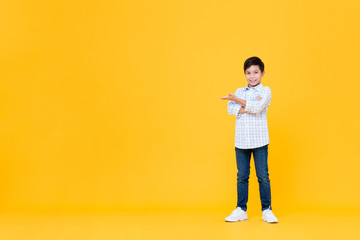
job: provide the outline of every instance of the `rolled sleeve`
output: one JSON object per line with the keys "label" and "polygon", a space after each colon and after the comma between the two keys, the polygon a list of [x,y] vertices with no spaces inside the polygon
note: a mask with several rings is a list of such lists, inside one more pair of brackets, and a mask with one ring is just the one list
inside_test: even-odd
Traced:
{"label": "rolled sleeve", "polygon": [[271,100],[271,92],[270,88],[267,88],[267,90],[260,94],[259,95],[263,98],[259,101],[255,100],[250,100],[246,101],[246,105],[245,110],[246,111],[250,113],[259,113],[268,106]]}
{"label": "rolled sleeve", "polygon": [[229,114],[237,116],[239,115],[239,111],[242,106],[243,105],[241,105],[238,103],[234,101],[229,101],[227,106],[227,110]]}

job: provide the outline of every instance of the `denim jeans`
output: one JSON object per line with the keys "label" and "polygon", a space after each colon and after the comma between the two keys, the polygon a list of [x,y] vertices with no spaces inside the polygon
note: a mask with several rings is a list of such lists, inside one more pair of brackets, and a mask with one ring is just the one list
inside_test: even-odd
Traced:
{"label": "denim jeans", "polygon": [[267,209],[272,209],[271,204],[271,197],[270,182],[268,170],[268,165],[267,161],[268,155],[268,145],[266,145],[261,147],[252,149],[240,149],[235,147],[237,167],[238,170],[237,175],[237,190],[238,196],[237,203],[237,207],[239,207],[245,211],[247,210],[248,192],[248,186],[250,171],[250,163],[251,153],[253,153],[257,178],[258,179],[262,210]]}

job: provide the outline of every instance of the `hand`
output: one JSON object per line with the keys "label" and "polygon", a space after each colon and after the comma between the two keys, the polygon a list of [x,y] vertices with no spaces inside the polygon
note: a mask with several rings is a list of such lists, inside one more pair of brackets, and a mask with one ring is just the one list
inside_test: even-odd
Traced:
{"label": "hand", "polygon": [[235,101],[237,97],[236,96],[235,94],[229,93],[228,92],[228,96],[222,97],[220,97],[220,99],[227,100]]}
{"label": "hand", "polygon": [[246,113],[245,108],[243,107],[241,107],[239,112],[242,114],[242,113]]}

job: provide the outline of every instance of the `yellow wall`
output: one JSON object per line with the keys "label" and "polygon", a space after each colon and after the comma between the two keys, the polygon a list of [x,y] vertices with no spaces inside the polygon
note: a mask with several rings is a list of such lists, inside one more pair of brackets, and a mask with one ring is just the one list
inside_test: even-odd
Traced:
{"label": "yellow wall", "polygon": [[[268,114],[270,138],[269,153],[269,169],[272,193],[273,209],[346,207],[357,208],[360,203],[358,170],[360,166],[359,149],[359,41],[359,3],[354,0],[345,0],[340,3],[329,1],[190,1],[72,1],[68,0],[36,1],[17,0],[0,2],[0,149],[1,211],[91,211],[145,209],[232,209],[236,204],[236,170],[234,144],[235,117],[227,114],[225,101],[218,98],[247,85],[242,69],[245,58],[257,56],[264,60],[266,73],[261,83],[272,88],[272,99]],[[254,164],[252,159],[248,208],[258,212],[261,207]]]}

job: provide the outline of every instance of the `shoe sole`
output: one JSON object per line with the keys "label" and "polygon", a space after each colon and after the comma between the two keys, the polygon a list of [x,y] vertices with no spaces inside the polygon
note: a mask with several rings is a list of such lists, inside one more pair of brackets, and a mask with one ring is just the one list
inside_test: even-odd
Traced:
{"label": "shoe sole", "polygon": [[242,219],[234,221],[225,220],[225,222],[235,222],[248,220],[248,218],[244,219]]}
{"label": "shoe sole", "polygon": [[268,223],[278,223],[278,221],[267,221],[263,219],[262,220]]}

